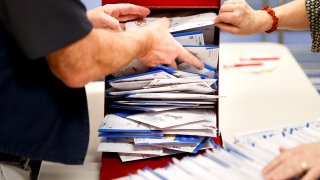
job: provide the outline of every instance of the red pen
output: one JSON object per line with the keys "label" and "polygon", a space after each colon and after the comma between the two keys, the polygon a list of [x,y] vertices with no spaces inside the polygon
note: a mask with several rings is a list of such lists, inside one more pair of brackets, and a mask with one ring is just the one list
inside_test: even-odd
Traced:
{"label": "red pen", "polygon": [[236,64],[224,65],[224,68],[228,68],[241,67],[259,66],[263,65],[263,63],[240,63]]}
{"label": "red pen", "polygon": [[262,61],[271,61],[278,60],[281,58],[277,57],[253,57],[249,58],[240,58],[241,61],[257,61],[255,60]]}

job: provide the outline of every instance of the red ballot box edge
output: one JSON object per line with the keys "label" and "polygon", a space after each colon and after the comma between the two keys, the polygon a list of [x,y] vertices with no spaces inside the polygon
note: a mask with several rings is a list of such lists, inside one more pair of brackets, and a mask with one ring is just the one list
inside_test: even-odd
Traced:
{"label": "red ballot box edge", "polygon": [[177,0],[152,0],[148,1],[142,0],[102,0],[102,4],[110,4],[125,3],[129,3],[143,6],[151,8],[215,8],[220,7],[220,1],[216,0],[199,0],[195,1]]}

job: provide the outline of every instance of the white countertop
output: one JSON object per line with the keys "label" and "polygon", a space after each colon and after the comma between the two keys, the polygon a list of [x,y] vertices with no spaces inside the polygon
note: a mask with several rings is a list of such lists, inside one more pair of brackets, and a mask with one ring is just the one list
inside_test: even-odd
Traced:
{"label": "white countertop", "polygon": [[[219,128],[222,133],[223,139],[233,141],[233,135],[236,133],[262,128],[271,127],[279,125],[283,125],[289,123],[310,120],[320,117],[320,96],[289,51],[285,46],[273,43],[233,43],[231,44],[221,44],[220,57],[219,87],[220,95],[225,95],[226,97],[220,99],[219,108]],[[227,70],[222,67],[224,63],[230,63],[236,61],[242,56],[253,54],[269,54],[275,56],[279,56],[283,61],[272,71],[259,74]]]}

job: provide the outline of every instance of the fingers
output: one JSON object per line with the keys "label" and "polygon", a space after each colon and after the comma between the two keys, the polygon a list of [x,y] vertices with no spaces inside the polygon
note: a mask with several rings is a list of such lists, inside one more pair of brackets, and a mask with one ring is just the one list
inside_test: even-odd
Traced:
{"label": "fingers", "polygon": [[177,65],[174,59],[178,58],[192,65],[198,69],[203,69],[204,65],[201,61],[189,52],[179,43],[173,38],[169,31],[170,22],[168,18],[162,18],[158,20],[145,27],[145,30],[148,30],[150,35],[149,39],[152,39],[148,42],[151,42],[149,50],[150,51],[139,57],[146,65],[147,61],[154,62],[150,64],[165,64],[176,69]]}
{"label": "fingers", "polygon": [[232,25],[223,23],[218,23],[214,25],[216,26],[222,30],[223,31],[228,32],[234,34],[239,34],[239,28],[236,27]]}
{"label": "fingers", "polygon": [[180,52],[178,56],[178,58],[189,64],[190,64],[200,70],[204,68],[204,65],[202,61],[201,61],[196,57],[184,48],[181,45],[180,50]]}
{"label": "fingers", "polygon": [[281,154],[274,159],[264,167],[262,172],[264,173],[262,174],[266,174],[270,172],[271,171],[283,161],[289,157],[290,160],[290,153],[283,153]]}
{"label": "fingers", "polygon": [[[281,154],[278,156],[266,166],[263,170],[263,172],[265,179],[288,179],[294,177],[303,173],[307,170],[303,165],[302,162],[308,161],[306,154],[302,152],[301,146],[299,146],[292,149],[288,149],[281,147],[280,150]],[[314,172],[309,176],[313,175],[313,173],[317,173],[318,172]]]}
{"label": "fingers", "polygon": [[232,12],[224,12],[226,13],[222,13],[216,18],[215,23],[222,23],[220,22],[224,23],[231,24],[235,26],[237,26],[239,21],[239,18],[237,14]]}
{"label": "fingers", "polygon": [[282,161],[271,171],[264,176],[266,180],[267,179],[289,179],[303,173],[299,162],[295,160],[289,159],[285,159],[287,160]]}
{"label": "fingers", "polygon": [[123,31],[127,30],[126,29],[126,27],[124,23],[120,23],[120,26]]}
{"label": "fingers", "polygon": [[284,147],[280,147],[280,153],[282,153],[288,150],[288,149]]}
{"label": "fingers", "polygon": [[155,23],[160,23],[162,27],[169,28],[170,26],[170,22],[168,18],[165,17],[161,18],[162,19],[156,21]]}
{"label": "fingers", "polygon": [[139,15],[134,14],[131,14],[127,15],[121,15],[117,18],[120,22],[124,22],[136,19],[138,19],[143,18]]}
{"label": "fingers", "polygon": [[172,64],[168,64],[169,67],[177,69],[175,68],[177,68],[177,64],[175,60],[174,60],[170,63]]}
{"label": "fingers", "polygon": [[88,19],[89,19],[92,24],[95,28],[107,28],[115,30],[121,30],[120,24],[118,20],[104,13],[98,8],[91,10],[87,12]]}
{"label": "fingers", "polygon": [[130,4],[118,4],[119,6],[119,10],[120,14],[118,15],[126,15],[133,14],[141,16],[139,17],[144,17],[150,14],[150,10],[148,8],[136,5]]}
{"label": "fingers", "polygon": [[122,30],[122,29],[118,20],[108,15],[104,14],[103,14],[100,22],[98,23],[101,24],[102,29],[103,28],[109,28],[115,30]]}
{"label": "fingers", "polygon": [[310,169],[301,180],[304,180],[317,179],[320,177],[320,167],[315,167],[311,169]]}
{"label": "fingers", "polygon": [[235,8],[233,4],[225,4],[223,5],[222,5],[219,11],[219,13],[228,12],[232,12],[236,9]]}
{"label": "fingers", "polygon": [[150,14],[150,10],[148,8],[132,4],[110,4],[103,6],[104,12],[109,15],[114,17],[117,18],[121,16],[132,15],[136,15],[137,18],[141,18],[145,17]]}
{"label": "fingers", "polygon": [[228,0],[223,3],[225,4],[234,4],[246,2],[245,0]]}
{"label": "fingers", "polygon": [[268,165],[264,167],[262,172],[263,174],[267,174],[271,171],[277,166],[281,163],[282,159],[282,156],[277,156],[276,158],[271,161],[271,162],[267,164]]}

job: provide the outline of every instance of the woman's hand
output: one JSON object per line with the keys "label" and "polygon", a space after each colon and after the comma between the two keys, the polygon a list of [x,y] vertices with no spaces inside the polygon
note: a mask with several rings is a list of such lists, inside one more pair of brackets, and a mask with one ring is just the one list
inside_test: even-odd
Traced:
{"label": "woman's hand", "polygon": [[280,148],[280,155],[270,162],[263,170],[264,177],[267,179],[288,179],[292,178],[296,176],[303,176],[302,178],[303,180],[316,179],[320,176],[320,143],[313,143],[311,144],[307,144],[301,145],[291,149]]}
{"label": "woman's hand", "polygon": [[254,10],[249,6],[245,0],[229,0],[224,2],[224,3],[221,7],[219,12],[219,16],[215,20],[215,25],[222,30],[233,34],[242,35],[250,35],[262,32],[269,30],[272,26],[272,18],[266,11],[258,10]]}

